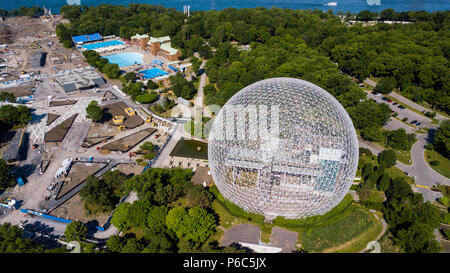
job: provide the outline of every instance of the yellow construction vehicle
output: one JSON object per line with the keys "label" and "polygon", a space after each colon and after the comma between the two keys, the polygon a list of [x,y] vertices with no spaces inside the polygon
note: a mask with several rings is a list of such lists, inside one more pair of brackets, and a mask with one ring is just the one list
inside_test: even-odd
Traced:
{"label": "yellow construction vehicle", "polygon": [[150,123],[152,121],[152,117],[148,117],[146,120],[146,123]]}
{"label": "yellow construction vehicle", "polygon": [[123,126],[118,126],[118,130],[121,131],[125,129],[125,126],[121,125]]}
{"label": "yellow construction vehicle", "polygon": [[126,113],[130,116],[131,116],[135,115],[135,111],[131,108],[129,107],[124,109]]}
{"label": "yellow construction vehicle", "polygon": [[113,123],[116,124],[122,124],[124,121],[124,116],[114,116],[113,119]]}

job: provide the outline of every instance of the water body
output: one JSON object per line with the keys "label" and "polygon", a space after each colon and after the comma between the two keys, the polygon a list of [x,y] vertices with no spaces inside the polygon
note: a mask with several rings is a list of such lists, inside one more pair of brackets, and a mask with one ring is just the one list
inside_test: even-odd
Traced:
{"label": "water body", "polygon": [[[96,6],[101,4],[122,5],[127,5],[130,3],[142,3],[156,5],[161,5],[183,11],[183,5],[191,5],[191,11],[202,10],[221,10],[229,7],[240,8],[245,8],[264,7],[268,8],[275,7],[295,9],[314,9],[327,10],[331,9],[336,12],[340,10],[345,12],[348,11],[356,13],[366,9],[379,12],[384,9],[391,8],[397,11],[426,10],[430,12],[440,10],[450,10],[450,1],[446,0],[243,0],[168,0],[164,1],[152,0],[14,0],[12,1],[2,0],[0,4],[0,8],[8,10],[16,9],[22,6],[44,6],[52,9],[53,13],[58,13],[61,6],[68,4],[79,4],[87,6]],[[330,2],[337,2],[337,6],[325,6]]]}

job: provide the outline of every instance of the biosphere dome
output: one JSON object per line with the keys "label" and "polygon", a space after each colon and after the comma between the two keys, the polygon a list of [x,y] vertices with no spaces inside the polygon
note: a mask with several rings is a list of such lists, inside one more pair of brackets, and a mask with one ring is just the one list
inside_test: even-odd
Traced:
{"label": "biosphere dome", "polygon": [[358,159],[358,145],[356,133],[350,118],[340,103],[331,95],[321,88],[304,80],[289,78],[274,78],[257,82],[242,89],[231,98],[220,111],[215,119],[210,132],[208,148],[208,158],[212,175],[216,185],[223,196],[246,211],[264,215],[268,220],[280,216],[290,219],[306,217],[326,213],[338,204],[347,193],[353,181],[357,169]]}

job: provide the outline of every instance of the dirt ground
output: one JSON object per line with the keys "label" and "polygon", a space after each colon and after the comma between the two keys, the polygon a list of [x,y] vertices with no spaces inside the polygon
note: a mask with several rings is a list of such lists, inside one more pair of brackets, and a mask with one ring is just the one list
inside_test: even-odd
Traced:
{"label": "dirt ground", "polygon": [[61,197],[73,188],[77,186],[84,181],[85,181],[88,176],[94,174],[104,167],[107,164],[99,163],[77,163],[72,166],[68,176],[68,181],[64,183],[58,195],[57,199]]}
{"label": "dirt ground", "polygon": [[76,103],[78,101],[76,100],[65,100],[63,101],[50,101],[49,106],[52,107],[68,105],[72,105]]}
{"label": "dirt ground", "polygon": [[46,133],[45,134],[44,141],[47,142],[58,142],[62,141],[68,130],[69,130],[77,116],[77,114],[75,114],[63,122]]}
{"label": "dirt ground", "polygon": [[102,149],[113,151],[117,151],[126,152],[128,151],[152,134],[157,131],[156,129],[152,128],[147,128],[140,131],[112,142],[109,143],[102,146]]}
{"label": "dirt ground", "polygon": [[88,134],[86,138],[102,137],[109,136],[114,136],[120,133],[116,126],[112,126],[108,124],[103,124],[95,123],[93,122],[90,127]]}
{"label": "dirt ground", "polygon": [[47,118],[47,124],[46,124],[47,126],[54,122],[58,117],[59,117],[61,116],[56,114],[50,113],[48,113]]}
{"label": "dirt ground", "polygon": [[144,168],[144,166],[137,164],[120,164],[116,166],[117,170],[118,170],[124,174],[131,177],[132,176],[140,174],[143,170]]}
{"label": "dirt ground", "polygon": [[2,92],[12,93],[13,94],[15,98],[32,95],[34,94],[34,91],[32,89],[36,87],[37,83],[31,83],[33,84],[21,86],[9,88],[5,88],[0,90]]}
{"label": "dirt ground", "polygon": [[[0,44],[8,44],[8,54],[0,54],[0,58],[6,59],[11,66],[1,72],[13,72],[19,69],[29,72],[36,72],[52,74],[58,70],[62,70],[85,66],[84,59],[79,52],[73,48],[67,49],[62,46],[57,40],[55,33],[55,26],[63,20],[60,16],[55,16],[55,20],[44,20],[41,18],[15,17],[8,18],[2,23],[0,23]],[[40,50],[46,53],[46,61],[44,67],[34,68],[30,68],[29,64],[30,52]],[[56,62],[51,61],[56,57],[60,60]]]}
{"label": "dirt ground", "polygon": [[124,103],[122,102],[116,102],[118,103],[109,104],[101,107],[103,111],[104,115],[104,119],[112,125],[113,125],[112,118],[115,116],[123,116],[125,119],[123,123],[123,124],[127,129],[131,129],[141,125],[145,122],[136,114],[130,117],[127,113],[126,113],[124,109],[129,107]]}
{"label": "dirt ground", "polygon": [[87,216],[86,210],[84,208],[84,204],[80,197],[79,193],[71,198],[62,205],[54,210],[50,213],[51,215],[64,218],[68,218],[71,220],[77,220],[86,223],[86,222],[95,220],[98,221],[98,225],[101,226],[106,223],[109,215],[103,213],[99,213]]}

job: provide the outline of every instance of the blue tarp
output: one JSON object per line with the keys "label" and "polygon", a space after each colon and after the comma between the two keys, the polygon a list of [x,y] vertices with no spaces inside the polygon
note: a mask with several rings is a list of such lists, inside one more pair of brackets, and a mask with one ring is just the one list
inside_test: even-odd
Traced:
{"label": "blue tarp", "polygon": [[17,184],[20,186],[23,186],[25,184],[22,178],[23,177],[17,176],[19,177],[16,177]]}
{"label": "blue tarp", "polygon": [[168,66],[169,68],[176,72],[178,72],[178,69],[169,65]]}
{"label": "blue tarp", "polygon": [[84,43],[87,42],[97,41],[102,39],[102,36],[98,33],[93,33],[95,34],[81,35],[77,36],[73,36],[72,38],[75,43],[82,42]]}

